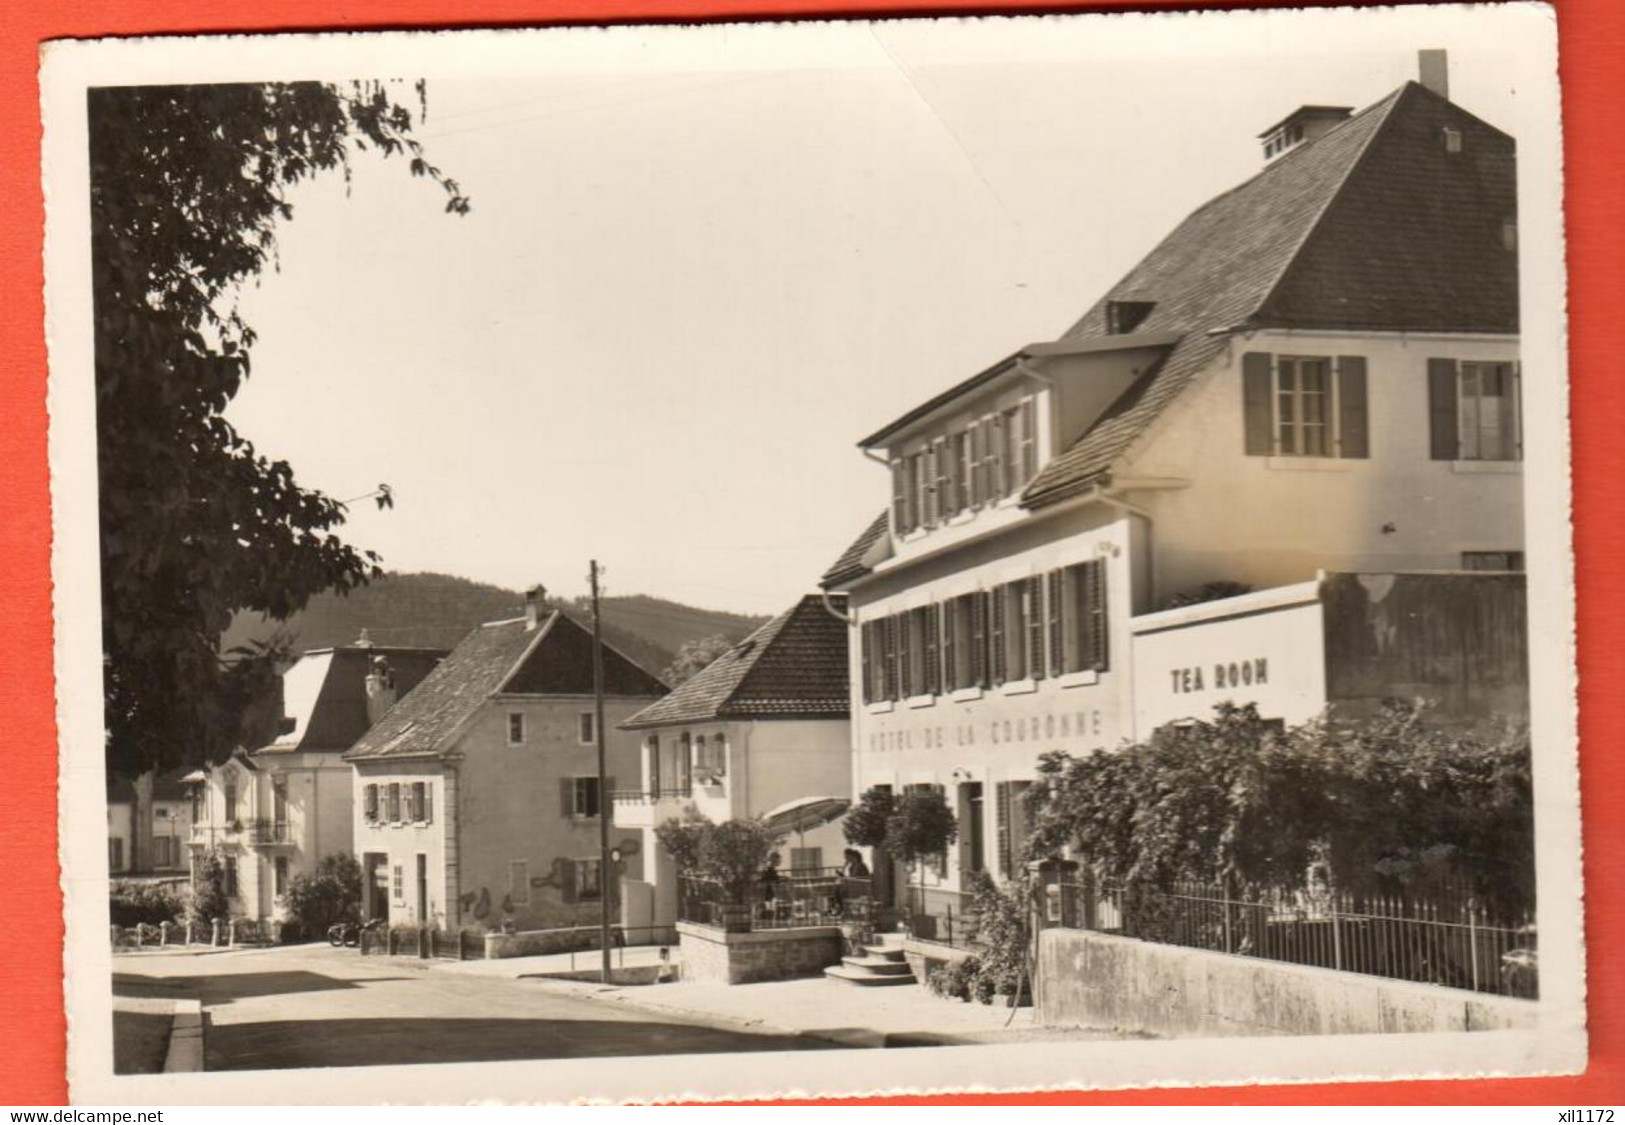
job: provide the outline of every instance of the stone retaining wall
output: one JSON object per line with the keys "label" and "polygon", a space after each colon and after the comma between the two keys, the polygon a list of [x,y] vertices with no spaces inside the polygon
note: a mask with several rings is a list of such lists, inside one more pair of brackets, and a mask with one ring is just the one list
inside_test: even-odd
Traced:
{"label": "stone retaining wall", "polygon": [[1056,928],[1040,934],[1036,985],[1039,1020],[1046,1024],[1104,1027],[1163,1036],[1388,1033],[1532,1028],[1535,1022],[1536,1002],[1365,975],[1153,943],[1093,932]]}
{"label": "stone retaining wall", "polygon": [[[600,928],[596,926],[560,928],[509,933],[494,932],[484,935],[485,958],[493,959],[587,950],[596,950],[599,946]],[[619,927],[612,927],[612,945],[621,937]]]}
{"label": "stone retaining wall", "polygon": [[737,984],[816,975],[840,961],[844,943],[839,926],[818,926],[731,934],[718,928],[683,922],[677,923],[683,980],[703,980]]}

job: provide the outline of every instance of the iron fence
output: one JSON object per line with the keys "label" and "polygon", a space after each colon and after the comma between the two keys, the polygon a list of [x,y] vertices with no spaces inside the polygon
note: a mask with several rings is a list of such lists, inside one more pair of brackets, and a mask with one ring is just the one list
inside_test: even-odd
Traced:
{"label": "iron fence", "polygon": [[686,875],[680,880],[679,919],[735,932],[759,931],[823,925],[868,924],[870,903],[870,879],[845,876],[836,868],[805,869],[752,883],[744,894],[735,894],[721,881]]}
{"label": "iron fence", "polygon": [[979,946],[974,898],[971,894],[942,888],[911,885],[906,888],[905,899],[906,917],[910,932],[914,938],[960,948]]}
{"label": "iron fence", "polygon": [[1178,883],[1167,889],[1103,884],[1087,879],[1062,884],[1060,924],[1174,945],[1500,995],[1534,998],[1539,994],[1536,932],[1532,918],[1515,922],[1491,917],[1468,895],[1426,899],[1324,892],[1229,893],[1223,886]]}

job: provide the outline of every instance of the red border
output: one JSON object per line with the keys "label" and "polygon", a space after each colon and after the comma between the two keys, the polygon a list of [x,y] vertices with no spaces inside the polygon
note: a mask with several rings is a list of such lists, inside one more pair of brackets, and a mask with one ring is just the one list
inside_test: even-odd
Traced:
{"label": "red border", "polygon": [[[537,23],[667,21],[765,16],[920,14],[996,10],[969,0],[849,0],[821,8],[815,0],[378,0],[285,0],[273,6],[201,0],[70,0],[36,5],[17,0],[0,28],[0,310],[0,572],[6,575],[0,613],[7,656],[0,668],[0,908],[23,941],[9,942],[0,963],[0,1025],[7,1041],[0,1057],[0,1103],[61,1104],[66,1098],[59,883],[56,850],[56,737],[53,704],[42,274],[43,201],[39,177],[37,46],[50,38],[192,32],[532,25]],[[1623,307],[1620,262],[1625,260],[1625,171],[1617,141],[1625,132],[1625,86],[1617,78],[1625,35],[1625,7],[1610,0],[1558,0],[1564,109],[1570,310],[1583,792],[1592,1063],[1587,1074],[1573,1078],[1448,1082],[1376,1083],[925,1099],[876,1099],[878,1105],[906,1101],[1056,1104],[1279,1104],[1512,1103],[1598,1105],[1625,1103],[1625,967],[1605,953],[1619,952],[1625,902],[1597,891],[1621,885],[1625,837],[1609,813],[1625,799],[1625,712],[1615,688],[1625,670],[1625,600],[1610,580],[1610,564],[1625,551],[1625,526],[1612,485],[1625,475],[1625,445],[1614,430],[1625,420],[1625,381],[1607,328]],[[1034,0],[1010,12],[1289,6],[1281,0],[1254,0],[1253,4]]]}

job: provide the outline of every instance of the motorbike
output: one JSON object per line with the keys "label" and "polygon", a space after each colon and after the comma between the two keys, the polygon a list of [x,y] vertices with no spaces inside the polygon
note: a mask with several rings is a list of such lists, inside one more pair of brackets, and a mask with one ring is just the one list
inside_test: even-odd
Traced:
{"label": "motorbike", "polygon": [[362,923],[351,921],[343,921],[330,926],[327,932],[328,941],[334,948],[359,946],[363,932],[374,930],[383,926],[382,920],[375,919]]}

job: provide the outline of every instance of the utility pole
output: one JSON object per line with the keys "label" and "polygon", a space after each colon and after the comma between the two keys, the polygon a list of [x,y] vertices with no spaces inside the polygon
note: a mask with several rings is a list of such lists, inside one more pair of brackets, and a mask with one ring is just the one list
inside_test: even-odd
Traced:
{"label": "utility pole", "polygon": [[593,674],[595,705],[594,730],[597,754],[598,790],[598,812],[600,843],[600,878],[602,982],[608,984],[611,980],[611,931],[609,881],[611,877],[609,817],[611,804],[607,786],[607,764],[604,722],[604,675],[600,612],[600,569],[596,560],[591,560],[589,573],[593,635]]}

